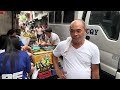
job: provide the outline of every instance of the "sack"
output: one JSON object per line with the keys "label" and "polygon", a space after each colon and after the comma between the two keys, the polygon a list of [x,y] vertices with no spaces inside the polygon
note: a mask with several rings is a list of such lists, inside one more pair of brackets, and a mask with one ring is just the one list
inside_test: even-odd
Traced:
{"label": "sack", "polygon": [[22,41],[24,45],[28,45],[30,41],[30,37],[19,37],[21,41]]}
{"label": "sack", "polygon": [[32,75],[31,79],[37,79],[38,74],[39,70],[39,68],[37,71],[36,65]]}

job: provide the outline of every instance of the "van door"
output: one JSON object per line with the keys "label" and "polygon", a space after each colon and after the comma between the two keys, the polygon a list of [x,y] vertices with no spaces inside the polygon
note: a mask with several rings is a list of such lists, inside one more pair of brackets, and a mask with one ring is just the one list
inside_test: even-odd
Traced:
{"label": "van door", "polygon": [[115,77],[115,79],[120,79],[120,59],[119,59],[117,71]]}
{"label": "van door", "polygon": [[101,61],[100,65],[102,70],[113,76],[115,76],[117,70],[119,58],[120,58],[120,39],[119,35],[120,27],[120,12],[118,11],[88,11],[86,15],[85,21],[87,28],[87,34],[90,38],[89,40],[96,44],[100,50],[100,57]]}

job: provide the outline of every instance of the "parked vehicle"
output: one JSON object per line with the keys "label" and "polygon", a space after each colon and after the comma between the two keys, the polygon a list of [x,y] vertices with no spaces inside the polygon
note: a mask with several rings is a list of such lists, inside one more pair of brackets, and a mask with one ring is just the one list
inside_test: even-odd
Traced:
{"label": "parked vehicle", "polygon": [[99,47],[100,51],[100,60],[101,58],[100,68],[104,73],[111,77],[116,79],[120,79],[120,64],[119,66],[120,59],[120,12],[118,11],[50,11],[48,15],[48,26],[50,26],[53,30],[53,32],[57,33],[59,36],[61,40],[61,41],[66,39],[69,35],[70,37],[69,28],[70,22],[74,20],[75,19],[82,19],[85,21],[87,29],[87,34],[86,38],[90,40],[90,41],[94,43]]}

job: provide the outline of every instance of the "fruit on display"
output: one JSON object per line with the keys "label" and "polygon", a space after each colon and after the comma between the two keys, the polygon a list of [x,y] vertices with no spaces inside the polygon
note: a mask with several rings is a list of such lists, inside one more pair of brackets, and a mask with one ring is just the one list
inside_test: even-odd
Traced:
{"label": "fruit on display", "polygon": [[44,56],[46,57],[40,59],[40,62],[36,63],[36,68],[41,70],[38,72],[43,72],[49,70],[50,68],[50,58],[48,56]]}
{"label": "fruit on display", "polygon": [[29,37],[29,34],[25,32],[23,35],[25,37]]}
{"label": "fruit on display", "polygon": [[47,59],[46,63],[49,67],[50,64],[50,61],[48,60]]}
{"label": "fruit on display", "polygon": [[44,65],[46,62],[46,60],[41,60],[41,63]]}
{"label": "fruit on display", "polygon": [[37,70],[41,68],[40,67],[39,63],[36,63],[36,68]]}
{"label": "fruit on display", "polygon": [[36,39],[36,38],[35,34],[31,34],[30,32],[29,37],[32,39]]}
{"label": "fruit on display", "polygon": [[21,29],[21,33],[22,31],[24,34],[25,30],[26,29]]}

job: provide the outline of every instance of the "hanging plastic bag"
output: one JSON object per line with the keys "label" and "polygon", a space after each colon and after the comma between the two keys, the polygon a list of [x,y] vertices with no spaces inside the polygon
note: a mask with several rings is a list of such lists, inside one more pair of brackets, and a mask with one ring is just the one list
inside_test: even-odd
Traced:
{"label": "hanging plastic bag", "polygon": [[28,45],[30,41],[30,37],[19,37],[21,41],[22,41],[24,45]]}
{"label": "hanging plastic bag", "polygon": [[40,69],[37,69],[35,65],[35,68],[33,72],[31,80],[32,79],[37,79],[38,73]]}

